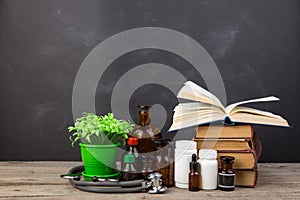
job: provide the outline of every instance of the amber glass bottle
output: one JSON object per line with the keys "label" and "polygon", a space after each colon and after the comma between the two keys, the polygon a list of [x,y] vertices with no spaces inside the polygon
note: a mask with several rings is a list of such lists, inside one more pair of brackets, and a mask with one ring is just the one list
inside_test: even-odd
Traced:
{"label": "amber glass bottle", "polygon": [[151,152],[155,151],[154,150],[153,140],[161,138],[161,130],[155,126],[150,124],[151,120],[149,108],[150,110],[151,106],[149,105],[140,105],[139,108],[140,108],[139,115],[139,123],[135,126],[134,130],[129,134],[132,136],[138,138],[138,144],[137,148],[138,148],[141,154],[142,166],[142,175],[145,179],[150,173],[152,173],[154,169],[154,156]]}
{"label": "amber glass bottle", "polygon": [[138,107],[142,110],[139,111],[139,124],[135,126],[134,130],[130,133],[131,136],[136,137],[139,139],[138,145],[138,149],[139,149],[141,153],[148,153],[153,151],[154,149],[153,145],[152,140],[161,138],[161,130],[155,126],[150,124],[151,120],[150,115],[150,111],[148,110],[152,107],[148,105],[142,105]]}
{"label": "amber glass bottle", "polygon": [[167,139],[159,139],[153,141],[155,149],[155,158],[154,160],[156,172],[157,172],[163,175],[161,177],[163,185],[169,187],[174,186],[174,149],[172,144],[174,144]]}
{"label": "amber glass bottle", "polygon": [[233,163],[235,159],[234,157],[228,156],[221,156],[220,158],[222,170],[219,172],[218,177],[218,186],[220,190],[227,191],[233,191],[235,188],[235,174],[233,171]]}
{"label": "amber glass bottle", "polygon": [[192,162],[190,162],[190,166],[189,181],[189,191],[198,191],[200,190],[201,182],[200,168],[200,164],[196,161],[196,154],[193,154],[192,157]]}

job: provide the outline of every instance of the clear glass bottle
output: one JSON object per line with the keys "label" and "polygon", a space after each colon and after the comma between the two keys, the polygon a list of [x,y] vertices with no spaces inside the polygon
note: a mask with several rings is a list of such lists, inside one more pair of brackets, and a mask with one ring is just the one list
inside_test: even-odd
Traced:
{"label": "clear glass bottle", "polygon": [[218,186],[220,190],[227,191],[233,191],[235,188],[235,174],[233,170],[233,165],[235,158],[230,156],[221,156],[220,158],[222,170],[218,174]]}
{"label": "clear glass bottle", "polygon": [[199,191],[201,183],[200,184],[201,179],[200,170],[200,165],[196,160],[196,154],[193,154],[192,157],[192,161],[190,163],[189,181],[189,191]]}
{"label": "clear glass bottle", "polygon": [[163,175],[161,177],[163,185],[169,187],[174,186],[174,145],[170,140],[164,139],[159,139],[153,141],[155,149],[155,160],[154,160],[156,172],[157,172]]}
{"label": "clear glass bottle", "polygon": [[124,164],[122,170],[122,180],[125,181],[137,180],[138,179],[137,175],[137,171],[135,167],[135,159],[133,154],[126,154],[124,157]]}

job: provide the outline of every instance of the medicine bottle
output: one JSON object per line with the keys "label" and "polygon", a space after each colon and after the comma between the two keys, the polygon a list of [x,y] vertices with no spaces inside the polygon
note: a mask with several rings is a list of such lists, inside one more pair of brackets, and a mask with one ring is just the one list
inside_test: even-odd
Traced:
{"label": "medicine bottle", "polygon": [[200,159],[197,161],[200,163],[201,169],[202,185],[201,189],[206,190],[213,190],[217,188],[217,183],[218,167],[218,163],[216,159],[217,157],[217,151],[208,149],[202,149],[199,151],[199,155]]}
{"label": "medicine bottle", "polygon": [[142,162],[140,152],[138,148],[137,149],[138,143],[138,138],[134,137],[129,137],[127,140],[126,146],[126,150],[122,157],[123,165],[125,165],[124,160],[124,156],[128,154],[132,154],[134,156],[135,160],[135,168],[138,173],[139,177],[142,169]]}
{"label": "medicine bottle", "polygon": [[152,140],[161,138],[161,130],[157,127],[153,125],[150,124],[151,121],[149,108],[150,110],[151,106],[147,105],[141,105],[138,107],[142,110],[139,111],[139,124],[135,126],[134,130],[130,133],[130,135],[139,139],[138,145],[138,149],[139,149],[141,153],[148,153],[153,151],[154,150]]}
{"label": "medicine bottle", "polygon": [[200,170],[200,165],[196,160],[196,154],[193,154],[192,157],[192,161],[190,163],[189,181],[189,191],[199,191],[200,189],[200,183],[201,179]]}
{"label": "medicine bottle", "polygon": [[235,158],[230,156],[221,156],[220,158],[222,170],[218,174],[218,186],[220,190],[227,191],[233,191],[235,188],[235,174],[232,168],[233,168],[233,165]]}
{"label": "medicine bottle", "polygon": [[155,151],[154,150],[153,140],[161,138],[161,130],[157,127],[149,123],[151,122],[150,111],[148,110],[152,107],[149,105],[141,105],[138,107],[142,110],[139,111],[139,124],[136,125],[134,129],[129,135],[138,138],[138,148],[141,153],[141,158],[142,162],[140,163],[142,166],[142,177],[145,178],[151,173],[155,170],[153,165],[154,161],[154,156],[151,152]]}
{"label": "medicine bottle", "polygon": [[155,149],[155,157],[154,161],[156,172],[157,172],[163,175],[161,177],[163,185],[169,187],[174,186],[174,143],[167,139],[159,139],[153,141]]}
{"label": "medicine bottle", "polygon": [[124,157],[124,164],[122,170],[122,180],[125,181],[129,181],[138,179],[137,174],[137,172],[135,166],[135,157],[131,154],[126,154]]}
{"label": "medicine bottle", "polygon": [[196,142],[189,140],[179,140],[175,142],[174,159],[175,163],[174,168],[174,178],[175,186],[179,188],[183,188],[188,189],[189,185],[189,179],[188,181],[189,173],[189,162],[190,164],[192,158],[191,155],[197,153],[196,144]]}

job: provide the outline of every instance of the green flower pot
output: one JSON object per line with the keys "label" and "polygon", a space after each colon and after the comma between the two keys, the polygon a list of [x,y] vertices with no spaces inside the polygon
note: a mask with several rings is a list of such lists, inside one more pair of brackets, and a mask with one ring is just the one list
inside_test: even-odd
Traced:
{"label": "green flower pot", "polygon": [[119,143],[115,144],[107,145],[92,145],[80,143],[80,147],[82,160],[84,165],[84,170],[85,170],[83,174],[86,180],[90,180],[93,176],[96,176],[102,178],[112,178],[118,175],[118,174],[115,169],[114,169],[118,151]]}

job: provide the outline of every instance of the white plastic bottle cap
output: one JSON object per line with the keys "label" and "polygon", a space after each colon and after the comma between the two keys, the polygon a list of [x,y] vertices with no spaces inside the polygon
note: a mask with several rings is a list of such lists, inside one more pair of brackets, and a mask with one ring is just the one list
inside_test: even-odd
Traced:
{"label": "white plastic bottle cap", "polygon": [[199,158],[202,159],[216,159],[217,157],[217,152],[216,150],[208,149],[201,149],[199,152]]}
{"label": "white plastic bottle cap", "polygon": [[196,142],[189,140],[179,140],[175,142],[175,145],[176,149],[188,150],[192,150],[196,149]]}

